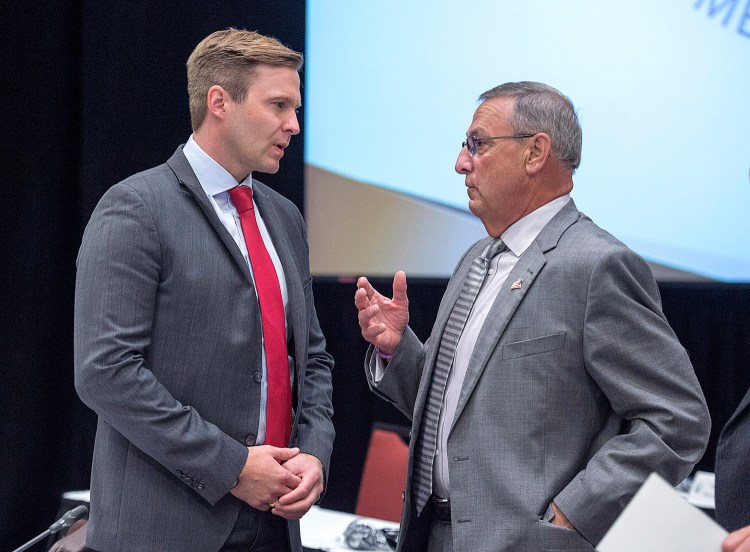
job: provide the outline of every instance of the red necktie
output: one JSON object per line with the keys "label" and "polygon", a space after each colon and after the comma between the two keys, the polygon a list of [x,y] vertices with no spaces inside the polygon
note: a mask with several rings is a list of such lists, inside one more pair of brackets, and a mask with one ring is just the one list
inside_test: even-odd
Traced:
{"label": "red necktie", "polygon": [[247,186],[237,186],[228,191],[239,214],[242,228],[252,267],[255,284],[260,305],[268,381],[267,390],[266,427],[265,443],[273,446],[288,447],[291,428],[291,393],[285,323],[285,315],[278,275],[264,243],[256,220],[252,198],[252,189]]}

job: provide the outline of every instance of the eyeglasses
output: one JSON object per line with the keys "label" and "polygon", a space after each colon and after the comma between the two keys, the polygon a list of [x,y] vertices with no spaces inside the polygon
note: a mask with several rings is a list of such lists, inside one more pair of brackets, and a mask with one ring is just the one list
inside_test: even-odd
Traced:
{"label": "eyeglasses", "polygon": [[471,156],[475,156],[479,148],[482,147],[483,143],[487,141],[502,139],[518,139],[532,137],[536,134],[524,133],[525,134],[510,135],[506,136],[484,137],[467,136],[466,141],[462,143],[462,148],[467,147],[468,151]]}

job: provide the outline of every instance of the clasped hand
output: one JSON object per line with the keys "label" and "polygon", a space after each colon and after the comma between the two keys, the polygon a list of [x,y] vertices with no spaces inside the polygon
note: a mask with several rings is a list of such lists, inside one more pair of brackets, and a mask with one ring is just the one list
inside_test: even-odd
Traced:
{"label": "clasped hand", "polygon": [[272,509],[273,513],[287,519],[300,519],[318,499],[323,491],[323,468],[319,459],[312,455],[300,452],[298,448],[279,448],[268,445],[248,447],[248,457],[235,487],[231,490],[232,494],[258,510],[266,511]]}

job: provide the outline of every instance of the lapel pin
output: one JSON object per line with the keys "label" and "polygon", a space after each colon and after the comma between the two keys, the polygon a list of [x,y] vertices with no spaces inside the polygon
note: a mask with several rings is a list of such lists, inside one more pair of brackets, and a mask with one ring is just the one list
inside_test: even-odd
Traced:
{"label": "lapel pin", "polygon": [[512,283],[511,288],[511,290],[516,290],[521,289],[524,280],[521,278]]}

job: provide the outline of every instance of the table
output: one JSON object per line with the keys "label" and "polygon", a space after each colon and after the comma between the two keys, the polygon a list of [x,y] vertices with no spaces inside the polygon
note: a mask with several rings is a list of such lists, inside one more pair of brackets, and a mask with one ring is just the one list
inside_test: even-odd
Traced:
{"label": "table", "polygon": [[[399,523],[371,518],[358,516],[354,514],[330,510],[314,505],[310,510],[300,521],[301,539],[304,548],[315,551],[320,550],[328,552],[344,552],[352,550],[343,542],[343,534],[350,523],[355,520],[360,520],[378,529],[386,528],[397,529]],[[85,489],[80,491],[70,491],[63,493],[62,498],[63,512],[81,504],[88,506],[90,502],[90,491]]]}
{"label": "table", "polygon": [[355,520],[359,520],[379,529],[387,528],[392,529],[398,529],[399,523],[372,518],[363,517],[348,513],[325,509],[314,505],[306,515],[300,520],[301,538],[304,548],[312,550],[323,550],[327,552],[344,552],[351,551],[344,542],[343,535],[349,524]]}

